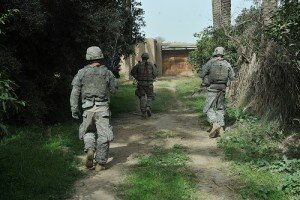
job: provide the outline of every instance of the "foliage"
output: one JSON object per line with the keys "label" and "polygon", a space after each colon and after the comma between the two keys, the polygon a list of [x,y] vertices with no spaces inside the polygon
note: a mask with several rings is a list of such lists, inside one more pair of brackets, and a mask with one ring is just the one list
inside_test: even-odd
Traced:
{"label": "foliage", "polygon": [[14,16],[14,14],[18,12],[18,10],[16,9],[11,9],[13,10],[9,10],[5,13],[1,15],[0,16],[0,35],[3,34],[2,26],[4,26],[9,19]]}
{"label": "foliage", "polygon": [[267,27],[266,31],[271,38],[287,47],[297,51],[298,52],[294,52],[296,57],[299,53],[299,42],[300,38],[299,34],[300,30],[300,12],[299,14],[300,6],[300,2],[297,0],[283,0],[281,5],[276,14],[273,18],[273,22]]}
{"label": "foliage", "polygon": [[18,99],[14,91],[14,88],[16,88],[16,84],[12,81],[7,78],[6,77],[4,73],[2,73],[4,72],[0,73],[0,137],[2,137],[6,132],[7,134],[7,129],[3,122],[6,117],[9,117],[9,112],[10,114],[13,112],[17,112],[18,110],[21,106],[25,106],[25,102],[23,101],[18,100]]}
{"label": "foliage", "polygon": [[17,16],[5,25],[5,35],[0,36],[0,64],[20,87],[16,92],[19,97],[27,102],[27,107],[18,119],[26,122],[53,123],[66,119],[70,116],[69,107],[70,84],[73,77],[80,68],[87,64],[84,59],[87,47],[97,45],[101,47],[105,55],[107,62],[107,66],[111,64],[113,59],[122,55],[127,55],[131,53],[136,42],[142,41],[144,36],[139,29],[144,26],[143,15],[143,11],[139,2],[133,0],[130,10],[125,1],[115,0],[94,0],[82,1],[76,0],[56,1],[49,1],[29,0],[25,2],[17,0],[2,0],[1,5],[0,12],[10,9],[15,8],[19,10]]}
{"label": "foliage", "polygon": [[291,199],[289,195],[287,194],[281,189],[281,185],[283,178],[280,174],[262,170],[257,169],[252,167],[248,165],[240,164],[232,164],[231,169],[232,173],[239,176],[237,182],[238,188],[236,188],[236,192],[240,193],[243,199],[264,200],[282,200]]}
{"label": "foliage", "polygon": [[70,189],[74,184],[76,180],[82,176],[82,172],[79,171],[77,167],[78,162],[76,157],[82,153],[82,146],[81,141],[74,135],[78,134],[78,124],[66,124],[64,125],[57,125],[52,127],[52,138],[48,137],[44,129],[36,126],[28,127],[22,127],[10,130],[15,134],[4,139],[0,144],[0,156],[1,160],[0,165],[1,170],[0,199],[66,199],[71,194]]}
{"label": "foliage", "polygon": [[140,159],[138,164],[132,169],[128,178],[123,186],[122,194],[121,194],[124,199],[140,200],[145,199],[196,199],[195,192],[195,174],[186,167],[186,163],[190,160],[180,145],[176,145],[171,149],[156,148],[150,156]]}
{"label": "foliage", "polygon": [[252,120],[246,120],[246,123],[242,123],[238,125],[236,129],[232,132],[227,134],[226,138],[222,138],[220,141],[220,146],[224,149],[227,158],[233,160],[247,162],[258,162],[261,160],[271,160],[280,157],[279,141],[278,143],[272,139],[277,135],[277,137],[282,137],[282,132],[279,130],[277,130],[277,123],[264,123],[256,122]]}
{"label": "foliage", "polygon": [[[18,111],[18,110],[21,106],[25,106],[25,102],[23,101],[19,101],[17,96],[14,90],[15,89],[17,85],[12,80],[8,79],[7,75],[6,74],[6,70],[2,67],[0,67],[0,138],[4,136],[5,133],[7,133],[7,128],[4,124],[3,122],[6,117],[9,117],[9,113]],[[4,33],[2,28],[10,18],[14,16],[14,14],[18,12],[17,8],[16,9],[8,10],[7,13],[0,15],[0,35]]]}
{"label": "foliage", "polygon": [[244,115],[235,126],[233,130],[226,132],[226,136],[219,141],[219,145],[224,151],[227,159],[233,161],[233,173],[239,174],[242,187],[236,189],[240,192],[244,198],[255,199],[297,199],[299,196],[300,183],[299,175],[300,163],[299,159],[289,159],[284,156],[280,145],[286,134],[280,130],[278,123],[268,123],[260,121],[250,116]]}
{"label": "foliage", "polygon": [[225,48],[226,50],[226,58],[229,62],[234,63],[236,59],[235,57],[236,51],[234,47],[230,42],[223,29],[215,29],[211,27],[208,27],[201,32],[194,35],[194,36],[198,38],[197,43],[197,49],[189,54],[189,61],[194,67],[198,68],[205,64],[212,56],[213,51],[216,47],[221,46]]}

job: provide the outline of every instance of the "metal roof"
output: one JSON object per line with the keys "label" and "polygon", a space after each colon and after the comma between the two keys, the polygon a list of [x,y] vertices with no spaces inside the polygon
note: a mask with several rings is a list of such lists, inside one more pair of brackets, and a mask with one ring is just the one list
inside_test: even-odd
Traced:
{"label": "metal roof", "polygon": [[197,48],[196,43],[181,43],[177,42],[175,43],[164,43],[160,44],[162,45],[162,50],[195,50]]}

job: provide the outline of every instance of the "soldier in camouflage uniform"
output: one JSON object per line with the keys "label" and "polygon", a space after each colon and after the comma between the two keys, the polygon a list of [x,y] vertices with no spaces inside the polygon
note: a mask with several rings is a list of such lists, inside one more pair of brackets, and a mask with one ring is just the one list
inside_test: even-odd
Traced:
{"label": "soldier in camouflage uniform", "polygon": [[230,83],[234,78],[235,74],[233,69],[229,63],[224,59],[224,47],[217,47],[213,54],[213,58],[206,63],[198,72],[199,76],[203,79],[203,83],[207,88],[207,95],[205,105],[202,111],[207,114],[208,119],[212,126],[209,137],[214,138],[224,133],[224,125],[225,127],[224,117],[226,105],[225,104],[225,99],[226,87],[230,85]]}
{"label": "soldier in camouflage uniform", "polygon": [[[108,158],[109,144],[114,138],[112,127],[110,124],[110,115],[109,104],[110,94],[114,93],[116,89],[116,83],[115,78],[111,71],[106,68],[103,64],[103,55],[101,49],[98,47],[94,46],[87,49],[86,59],[91,63],[80,70],[79,70],[72,83],[73,88],[71,93],[70,100],[72,115],[73,118],[78,119],[80,114],[79,103],[79,99],[81,99],[83,114],[83,122],[80,126],[79,131],[79,137],[84,140],[85,145],[84,149],[87,155],[86,158],[86,167],[90,169],[94,168],[94,156],[96,163],[95,170],[98,171],[105,169],[105,165]],[[96,156],[93,155],[96,151]]]}
{"label": "soldier in camouflage uniform", "polygon": [[140,107],[142,114],[143,118],[151,117],[151,110],[152,102],[155,98],[153,87],[153,83],[158,74],[158,71],[156,66],[152,63],[148,61],[149,57],[148,53],[143,53],[142,56],[142,62],[140,62],[136,65],[135,65],[131,71],[131,75],[137,80],[137,88],[135,93],[138,97],[140,100]]}

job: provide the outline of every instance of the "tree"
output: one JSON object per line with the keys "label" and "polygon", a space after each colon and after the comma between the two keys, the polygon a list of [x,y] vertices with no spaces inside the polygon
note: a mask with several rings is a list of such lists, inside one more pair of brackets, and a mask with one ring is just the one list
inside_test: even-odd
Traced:
{"label": "tree", "polygon": [[214,28],[221,28],[224,26],[229,26],[231,23],[231,0],[212,0],[213,16],[213,24]]}
{"label": "tree", "polygon": [[262,11],[263,17],[263,21],[265,26],[268,26],[272,21],[272,17],[274,14],[276,10],[277,6],[278,0],[263,0],[262,3],[262,7],[263,13]]}
{"label": "tree", "polygon": [[[16,89],[16,84],[11,80],[7,77],[5,69],[2,67],[0,67],[0,138],[4,136],[5,133],[7,133],[7,129],[5,124],[3,123],[5,118],[9,117],[10,112],[16,112],[21,106],[25,106],[25,104],[23,101],[19,101],[17,96],[14,91],[15,87]],[[4,33],[3,31],[3,27],[6,23],[18,10],[14,9],[13,10],[9,10],[5,13],[0,15],[0,35]]]}
{"label": "tree", "polygon": [[96,45],[102,48],[108,64],[111,64],[111,57],[115,58],[123,55],[127,56],[133,52],[134,44],[139,41],[143,41],[144,37],[140,30],[144,25],[143,16],[143,11],[139,2],[132,0],[130,10],[128,6],[129,1],[121,0],[89,0],[85,1],[75,0],[67,0],[63,1],[57,0],[51,1],[29,0],[25,1],[15,0],[2,0],[0,11],[16,8],[20,11],[16,17],[10,23],[6,24],[6,35],[0,36],[0,58],[0,64],[20,87],[15,91],[19,97],[23,99],[27,102],[27,106],[18,119],[25,122],[52,123],[66,119],[69,115],[69,102],[70,86],[73,76],[77,73],[78,69],[85,65],[85,52],[88,46]]}

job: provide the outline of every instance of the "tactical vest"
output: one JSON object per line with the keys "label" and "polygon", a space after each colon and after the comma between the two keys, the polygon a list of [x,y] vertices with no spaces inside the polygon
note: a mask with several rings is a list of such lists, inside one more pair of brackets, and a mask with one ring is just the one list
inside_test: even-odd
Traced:
{"label": "tactical vest", "polygon": [[153,82],[154,80],[153,69],[153,65],[152,63],[143,61],[143,62],[140,63],[137,70],[137,80],[140,81],[148,81]]}
{"label": "tactical vest", "polygon": [[100,67],[94,67],[88,66],[85,71],[83,76],[81,80],[82,86],[82,91],[81,89],[82,94],[82,98],[83,102],[87,101],[96,102],[103,102],[108,101],[109,96],[109,92],[108,81],[109,83],[108,76],[108,70],[107,68],[102,66]]}
{"label": "tactical vest", "polygon": [[210,68],[209,77],[210,84],[226,84],[228,82],[229,78],[229,69],[228,69],[226,61],[222,60],[217,60],[213,62]]}

